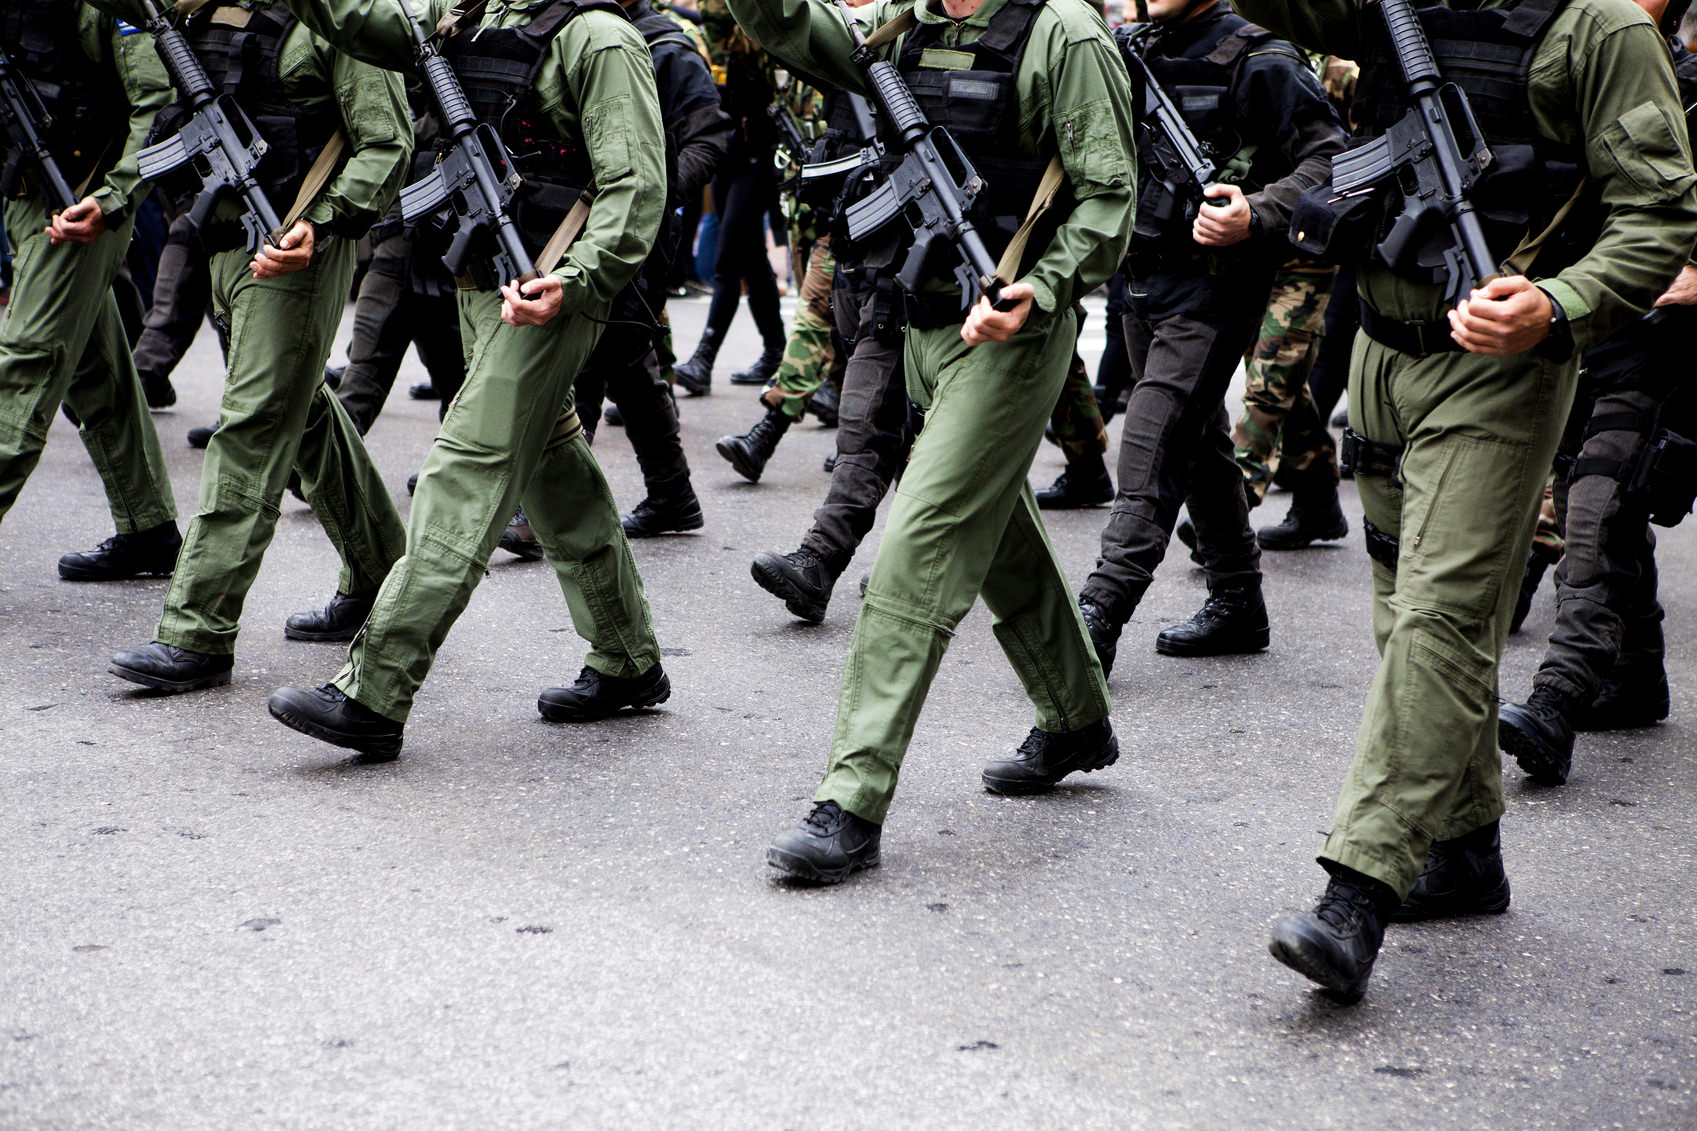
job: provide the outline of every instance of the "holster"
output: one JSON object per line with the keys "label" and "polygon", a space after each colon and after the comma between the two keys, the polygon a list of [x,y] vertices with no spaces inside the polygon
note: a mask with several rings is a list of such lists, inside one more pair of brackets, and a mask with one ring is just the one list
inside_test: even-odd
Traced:
{"label": "holster", "polygon": [[1667,429],[1659,429],[1653,436],[1638,464],[1627,491],[1648,510],[1650,521],[1665,527],[1674,527],[1691,513],[1697,498],[1697,443]]}
{"label": "holster", "polygon": [[1387,477],[1393,486],[1401,486],[1400,465],[1403,449],[1400,445],[1372,441],[1346,426],[1339,449],[1340,468],[1349,474]]}

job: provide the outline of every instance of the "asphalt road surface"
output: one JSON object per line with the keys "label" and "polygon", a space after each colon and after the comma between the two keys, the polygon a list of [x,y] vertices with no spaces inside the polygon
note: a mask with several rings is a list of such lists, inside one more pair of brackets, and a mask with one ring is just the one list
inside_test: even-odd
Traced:
{"label": "asphalt road surface", "polygon": [[[980,765],[1023,739],[1032,715],[979,607],[961,625],[925,710],[884,835],[884,866],[833,890],[775,885],[762,861],[770,836],[803,813],[824,763],[858,586],[879,534],[850,569],[822,627],[804,627],[749,579],[755,551],[794,549],[823,493],[834,434],[810,422],[791,430],[759,486],[742,482],[711,445],[758,419],[755,392],[725,383],[760,347],[744,312],[721,359],[712,396],[682,402],[704,532],[635,544],[675,693],[662,711],[574,729],[540,721],[536,692],[573,679],[583,654],[550,569],[497,555],[419,696],[399,762],[367,768],[270,720],[263,704],[275,686],[323,683],[341,664],[341,648],[284,641],[282,619],[331,596],[336,557],[308,509],[289,498],[247,608],[231,687],[160,698],[106,674],[111,653],[149,641],[166,584],[63,584],[54,561],[112,531],[96,475],[64,420],[0,538],[0,1126],[11,1128],[1244,1127],[1697,1128],[1697,766],[1693,760],[1696,522],[1662,538],[1673,718],[1650,731],[1581,737],[1572,780],[1560,790],[1531,787],[1510,762],[1503,836],[1515,901],[1505,917],[1391,929],[1366,1001],[1339,1008],[1265,953],[1275,916],[1312,905],[1324,878],[1314,863],[1374,667],[1358,502],[1344,485],[1353,534],[1344,544],[1265,558],[1273,647],[1257,657],[1204,660],[1158,657],[1152,638],[1203,600],[1201,577],[1174,554],[1125,634],[1113,683],[1121,762],[1042,798],[997,798],[980,789]],[[156,418],[183,513],[194,510],[201,458],[182,433],[216,417],[221,372],[208,332],[178,375],[179,408]],[[411,359],[369,444],[399,503],[435,428],[435,405],[406,399],[423,370]],[[1548,586],[1505,660],[1503,695],[1523,699],[1554,613]],[[1104,510],[1055,514],[1049,528],[1075,582],[1091,568]],[[595,447],[625,510],[643,493],[629,443],[605,427]],[[674,304],[680,350],[694,344],[706,303]],[[1044,485],[1063,464],[1046,445],[1031,476]],[[1084,343],[1092,360],[1102,341],[1099,304]],[[1276,522],[1288,497],[1276,496],[1255,518]]]}

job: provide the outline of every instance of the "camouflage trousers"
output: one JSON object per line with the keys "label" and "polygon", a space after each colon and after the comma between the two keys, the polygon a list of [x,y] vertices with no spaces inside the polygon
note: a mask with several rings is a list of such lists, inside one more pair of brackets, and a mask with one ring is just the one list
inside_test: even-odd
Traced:
{"label": "camouflage trousers", "polygon": [[763,402],[770,408],[779,408],[793,420],[799,420],[813,394],[827,379],[839,384],[842,368],[832,341],[834,317],[831,295],[836,266],[827,235],[814,242],[799,289],[799,299],[780,367],[762,395]]}
{"label": "camouflage trousers", "polygon": [[[1108,433],[1089,374],[1076,346],[1065,382],[1052,412],[1049,425],[1050,437],[1062,450],[1069,464],[1101,456],[1108,451]],[[1078,315],[1081,335],[1085,315],[1080,311]],[[1119,331],[1117,326],[1109,326],[1110,333]]]}
{"label": "camouflage trousers", "polygon": [[1314,406],[1307,381],[1318,355],[1335,269],[1297,260],[1277,269],[1257,341],[1245,357],[1244,411],[1232,432],[1235,458],[1257,500],[1262,499],[1276,474],[1282,483],[1312,477],[1335,484],[1339,476],[1335,443]]}

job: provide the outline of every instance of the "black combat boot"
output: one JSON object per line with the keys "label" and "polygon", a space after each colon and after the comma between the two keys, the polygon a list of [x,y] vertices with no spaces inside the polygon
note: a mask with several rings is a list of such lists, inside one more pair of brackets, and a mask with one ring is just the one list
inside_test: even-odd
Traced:
{"label": "black combat boot", "polygon": [[1164,629],[1156,638],[1156,651],[1164,655],[1181,656],[1203,656],[1253,653],[1267,648],[1270,640],[1270,629],[1260,584],[1235,586],[1222,585],[1211,592],[1200,610],[1184,623]]}
{"label": "black combat boot", "polygon": [[1024,795],[1046,792],[1071,772],[1089,773],[1114,764],[1119,758],[1119,746],[1109,720],[1105,718],[1074,731],[1055,733],[1033,727],[1026,739],[1010,757],[991,762],[982,770],[981,779],[986,791],[1006,795]]}
{"label": "black combat boot", "polygon": [[515,513],[500,537],[497,547],[514,555],[522,561],[535,561],[543,559],[544,553],[529,523],[524,511],[520,508]]}
{"label": "black combat boot", "polygon": [[358,751],[366,762],[392,761],[399,756],[403,739],[403,725],[380,715],[347,696],[331,683],[311,690],[283,686],[268,699],[268,713],[286,726],[330,744]]}
{"label": "black combat boot", "polygon": [[1076,461],[1069,461],[1066,468],[1050,486],[1036,492],[1035,497],[1040,509],[1071,509],[1100,506],[1112,502],[1114,495],[1113,483],[1102,457],[1097,453]]}
{"label": "black combat boot", "polygon": [[783,600],[789,612],[807,623],[818,625],[824,618],[835,582],[847,564],[843,559],[820,555],[804,544],[798,550],[782,555],[761,553],[753,560],[751,571],[754,580],[765,590]]}
{"label": "black combat boot", "polygon": [[374,588],[358,596],[337,592],[323,609],[291,615],[286,619],[284,631],[285,637],[292,640],[312,642],[351,642],[369,616],[377,598],[378,590]]}
{"label": "black combat boot", "polygon": [[782,362],[784,354],[784,346],[775,348],[768,346],[749,369],[733,373],[729,379],[729,384],[741,386],[765,385],[776,373]]}
{"label": "black combat boot", "polygon": [[203,450],[207,448],[211,438],[217,431],[219,425],[215,425],[192,428],[186,434],[187,443],[191,448]]}
{"label": "black combat boot", "polygon": [[786,878],[822,884],[839,884],[857,870],[880,866],[881,827],[844,810],[834,800],[817,804],[795,825],[779,834],[768,849],[767,864]]}
{"label": "black combat boot", "polygon": [[1510,625],[1510,633],[1518,633],[1528,616],[1535,596],[1549,567],[1560,559],[1562,551],[1535,541],[1532,547],[1522,579]]}
{"label": "black combat boot", "polygon": [[1504,913],[1510,904],[1510,886],[1502,863],[1499,822],[1493,822],[1461,837],[1432,843],[1423,869],[1406,898],[1391,917],[1394,923]]}
{"label": "black combat boot", "polygon": [[823,427],[834,428],[839,425],[840,393],[829,381],[824,381],[809,399],[805,412],[814,416]]}
{"label": "black combat boot", "polygon": [[572,686],[546,689],[539,695],[538,710],[550,722],[588,722],[605,718],[625,709],[639,710],[659,705],[669,698],[671,689],[669,679],[659,663],[641,674],[629,678],[609,676],[585,665]]}
{"label": "black combat boot", "polygon": [[157,690],[176,693],[227,685],[232,681],[233,654],[211,655],[194,652],[157,642],[152,642],[138,649],[119,653],[111,661],[109,672],[123,679]]}
{"label": "black combat boot", "polygon": [[1078,602],[1087,631],[1106,678],[1110,674],[1117,655],[1117,643],[1123,626],[1111,619],[1104,608],[1081,596]]}
{"label": "black combat boot", "polygon": [[1262,528],[1257,533],[1257,539],[1262,549],[1276,551],[1301,549],[1319,541],[1335,541],[1348,535],[1349,525],[1342,511],[1336,485],[1328,482],[1323,486],[1306,487],[1294,493],[1292,503],[1283,522]]}
{"label": "black combat boot", "polygon": [[688,360],[673,366],[673,372],[676,384],[681,386],[692,396],[706,395],[710,393],[712,371],[722,340],[722,335],[708,328],[703,334],[693,354]]}
{"label": "black combat boot", "polygon": [[757,482],[779,442],[792,423],[791,419],[782,409],[769,407],[765,415],[744,435],[723,437],[716,443],[716,450],[748,481]]}
{"label": "black combat boot", "polygon": [[1570,774],[1574,741],[1574,729],[1570,719],[1576,706],[1568,696],[1550,686],[1536,685],[1526,704],[1505,704],[1500,707],[1498,735],[1500,748],[1515,758],[1522,770],[1534,781],[1542,785],[1557,786],[1564,784]]}
{"label": "black combat boot", "polygon": [[1605,731],[1653,726],[1667,718],[1670,712],[1670,691],[1665,668],[1658,662],[1653,669],[1623,674],[1619,668],[1605,681],[1591,704],[1569,715],[1574,731]]}
{"label": "black combat boot", "polygon": [[1268,949],[1274,958],[1314,981],[1346,1004],[1361,999],[1383,940],[1384,923],[1398,904],[1392,888],[1361,873],[1339,866],[1313,912],[1283,917],[1275,924]]}
{"label": "black combat boot", "polygon": [[423,401],[440,400],[442,396],[432,381],[412,384],[407,391],[410,399]]}
{"label": "black combat boot", "polygon": [[116,534],[89,551],[63,555],[58,563],[59,577],[72,581],[103,581],[172,576],[183,538],[173,520],[145,530],[126,534]]}
{"label": "black combat boot", "polygon": [[687,479],[679,490],[660,496],[650,495],[637,504],[621,521],[627,538],[652,538],[666,533],[694,531],[703,527],[704,521],[699,499]]}

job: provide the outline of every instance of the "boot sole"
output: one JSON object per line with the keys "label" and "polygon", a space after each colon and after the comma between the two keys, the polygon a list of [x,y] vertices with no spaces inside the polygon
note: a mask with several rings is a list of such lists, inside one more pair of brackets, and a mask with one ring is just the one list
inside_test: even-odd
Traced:
{"label": "boot sole", "polygon": [[357,751],[369,762],[393,761],[398,757],[404,741],[401,737],[377,739],[354,735],[333,729],[297,714],[286,707],[280,708],[273,703],[267,702],[268,711],[274,719],[294,730],[332,745]]}
{"label": "boot sole", "polygon": [[1120,754],[1117,736],[1112,736],[1109,742],[1092,753],[1090,764],[1071,767],[1052,781],[1027,778],[994,778],[988,769],[981,773],[981,781],[986,791],[1005,796],[1025,796],[1047,792],[1074,772],[1089,773],[1112,766],[1118,761]]}
{"label": "boot sole", "polygon": [[801,857],[769,847],[767,855],[767,864],[787,879],[823,885],[834,885],[842,883],[856,872],[878,867],[881,863],[881,856],[876,854],[850,863],[840,870],[823,870]]}
{"label": "boot sole", "polygon": [[1159,654],[1171,656],[1196,657],[1254,654],[1266,650],[1270,644],[1270,628],[1257,633],[1243,644],[1226,647],[1174,643],[1157,637],[1155,649]]}
{"label": "boot sole", "polygon": [[1559,759],[1553,757],[1537,739],[1499,718],[1498,734],[1499,746],[1513,757],[1524,773],[1537,784],[1554,787],[1565,784],[1571,769],[1571,762],[1566,770],[1559,767]]}
{"label": "boot sole", "polygon": [[728,379],[728,384],[735,386],[763,386],[769,383],[769,377],[747,376],[733,373]]}
{"label": "boot sole", "polygon": [[292,628],[285,624],[283,632],[286,639],[300,642],[319,643],[349,643],[357,636],[360,626],[332,632],[315,632]]}
{"label": "boot sole", "polygon": [[1396,923],[1408,923],[1503,914],[1509,909],[1511,898],[1510,885],[1505,875],[1503,882],[1490,892],[1469,901],[1464,905],[1457,900],[1432,899],[1420,904],[1405,901],[1395,912],[1390,921]]}
{"label": "boot sole", "polygon": [[672,533],[683,533],[699,530],[704,527],[704,518],[699,514],[692,519],[656,528],[639,528],[634,530],[629,527],[625,527],[626,538],[646,538],[657,537]]}
{"label": "boot sole", "polygon": [[602,712],[584,712],[549,704],[540,698],[537,705],[539,713],[545,721],[560,723],[599,721],[613,716],[625,710],[638,711],[665,703],[670,698],[671,688],[668,675],[664,681],[631,703],[623,704]]}
{"label": "boot sole", "polygon": [[748,463],[740,450],[720,440],[715,446],[718,453],[742,476],[750,482],[758,482],[764,467],[755,469]]}
{"label": "boot sole", "polygon": [[61,580],[83,582],[102,582],[135,580],[168,579],[173,576],[175,560],[171,566],[161,569],[144,569],[131,572],[116,572],[77,566],[68,567],[62,563],[58,565],[58,575]]}
{"label": "boot sole", "polygon": [[1329,966],[1309,955],[1303,948],[1275,936],[1269,943],[1269,952],[1273,958],[1317,984],[1342,1003],[1350,1004],[1360,1000],[1364,994],[1365,983],[1357,986],[1348,984]]}
{"label": "boot sole", "polygon": [[785,601],[786,609],[793,615],[809,624],[818,624],[823,621],[828,603],[816,606],[810,603],[805,595],[784,575],[756,560],[751,567],[752,577],[762,589]]}
{"label": "boot sole", "polygon": [[228,685],[232,679],[232,672],[228,670],[184,680],[172,680],[114,663],[109,666],[109,673],[123,679],[152,689],[173,693],[180,693]]}

